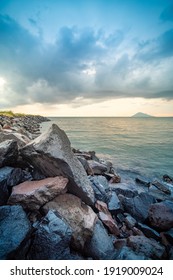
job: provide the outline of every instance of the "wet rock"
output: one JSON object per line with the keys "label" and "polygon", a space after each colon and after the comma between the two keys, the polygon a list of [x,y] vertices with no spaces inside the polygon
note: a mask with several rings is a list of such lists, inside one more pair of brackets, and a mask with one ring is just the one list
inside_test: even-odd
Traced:
{"label": "wet rock", "polygon": [[160,235],[157,231],[153,229],[148,226],[141,223],[138,223],[138,228],[143,232],[146,237],[151,238],[152,238],[158,241],[159,239],[160,241]]}
{"label": "wet rock", "polygon": [[173,178],[166,174],[164,175],[163,176],[163,180],[168,183],[172,183],[173,182]]}
{"label": "wet rock", "polygon": [[137,196],[136,196],[133,198],[124,198],[123,203],[124,209],[136,219],[142,222],[144,222],[148,216],[148,211],[151,204],[155,202],[155,200],[152,196],[147,193],[143,192],[142,192]]}
{"label": "wet rock", "polygon": [[[114,174],[113,177],[112,175],[109,181],[110,184],[114,184],[119,183],[121,182],[121,178],[118,174]],[[108,174],[107,175],[108,177]],[[110,176],[110,175],[109,174],[109,176]]]}
{"label": "wet rock", "polygon": [[149,188],[151,183],[150,180],[147,179],[147,178],[140,176],[138,176],[138,178],[137,176],[135,180],[136,182],[137,183]]}
{"label": "wet rock", "polygon": [[71,194],[63,194],[65,195],[60,195],[48,203],[44,205],[43,209],[45,213],[49,211],[50,210],[55,210],[67,223],[72,229],[72,237],[73,235],[72,241],[73,247],[77,250],[81,250],[84,246],[86,242],[90,239],[93,233],[93,231],[97,218],[97,216],[89,206],[83,203],[82,202],[79,198]]}
{"label": "wet rock", "polygon": [[153,239],[150,239],[146,237],[142,236],[130,236],[127,240],[127,244],[136,254],[143,255],[148,258],[153,259],[162,259],[163,253],[164,255],[165,250],[164,246],[161,245]]}
{"label": "wet rock", "polygon": [[72,231],[68,225],[59,217],[55,215],[54,211],[49,211],[42,221],[37,225],[36,231],[34,234],[32,245],[27,257],[27,259],[34,260],[62,260],[73,259],[73,256],[71,256],[69,247],[72,235]]}
{"label": "wet rock", "polygon": [[67,136],[64,131],[59,128],[55,123],[47,131],[38,137],[29,144],[24,147],[21,151],[22,157],[43,174],[47,177],[58,176],[63,176],[69,178],[68,191],[80,197],[83,201],[89,205],[94,205],[94,193],[86,174],[86,173],[82,165],[74,155],[71,149],[71,145],[69,140]]}
{"label": "wet rock", "polygon": [[116,254],[116,250],[113,245],[112,239],[108,234],[102,223],[98,220],[96,224],[95,225],[92,237],[86,244],[85,247],[85,254],[89,257],[91,257],[96,260],[111,260],[115,258]]}
{"label": "wet rock", "polygon": [[161,191],[169,195],[171,194],[171,192],[168,187],[156,180],[152,182],[152,186],[153,185]]}
{"label": "wet rock", "polygon": [[8,259],[13,252],[18,249],[22,242],[23,242],[27,235],[30,231],[31,227],[26,215],[21,206],[17,205],[18,206],[4,206],[0,207],[0,231],[1,235],[0,240],[0,259]]}
{"label": "wet rock", "polygon": [[121,194],[126,197],[132,198],[138,194],[138,192],[135,186],[135,185],[124,183],[120,183],[118,184],[109,184],[109,188],[110,187],[112,191],[115,191],[117,195]]}
{"label": "wet rock", "polygon": [[1,169],[0,167],[0,205],[2,205],[6,204],[11,192],[12,187],[22,181],[24,175],[23,171],[19,168],[6,167],[2,167]]}
{"label": "wet rock", "polygon": [[109,199],[108,193],[107,192],[109,188],[108,183],[105,177],[103,176],[90,176],[89,179],[91,183],[95,196],[96,199],[102,201],[107,202]]}
{"label": "wet rock", "polygon": [[173,228],[173,202],[167,200],[163,202],[152,204],[149,209],[149,213],[148,215],[149,221],[151,225],[152,226],[160,230],[167,230],[171,229],[172,226]]}
{"label": "wet rock", "polygon": [[0,143],[0,167],[5,166],[5,165],[8,166],[14,165],[17,160],[18,154],[18,149],[17,142],[14,140],[7,140]]}
{"label": "wet rock", "polygon": [[27,181],[13,187],[12,193],[8,201],[8,204],[19,204],[23,206],[25,208],[34,211],[34,210],[38,210],[40,207],[54,198],[58,195],[63,194],[67,191],[67,187],[68,179],[61,176],[56,176],[58,177],[51,178],[47,178],[42,180],[36,181]]}
{"label": "wet rock", "polygon": [[88,160],[89,167],[90,167],[93,172],[93,174],[97,175],[101,175],[105,173],[103,172],[107,172],[107,166],[103,164],[93,160]]}
{"label": "wet rock", "polygon": [[112,192],[108,203],[108,208],[111,213],[111,214],[116,215],[121,212],[122,212],[122,206],[118,197],[116,193],[114,192]]}

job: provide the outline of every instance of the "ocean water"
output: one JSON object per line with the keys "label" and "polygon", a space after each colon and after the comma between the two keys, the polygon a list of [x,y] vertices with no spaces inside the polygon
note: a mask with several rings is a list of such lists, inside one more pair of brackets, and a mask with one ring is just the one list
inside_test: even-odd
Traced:
{"label": "ocean water", "polygon": [[126,118],[110,117],[104,118],[82,117],[84,118],[76,117],[59,117],[57,118],[51,118],[50,122],[42,123],[41,130],[43,131],[47,129],[52,123],[56,123],[59,127],[65,131],[70,140],[72,147],[80,149],[84,151],[89,151],[94,150],[99,157],[112,161],[115,169],[120,175],[124,173],[134,175],[138,174],[152,178],[158,177],[161,178],[165,173],[173,177],[173,118]]}

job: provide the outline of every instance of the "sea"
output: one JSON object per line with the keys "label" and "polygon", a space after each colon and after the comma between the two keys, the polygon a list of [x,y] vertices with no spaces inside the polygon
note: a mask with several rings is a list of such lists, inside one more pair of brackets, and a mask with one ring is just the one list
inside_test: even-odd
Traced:
{"label": "sea", "polygon": [[165,173],[173,177],[173,118],[161,118],[157,117],[149,118],[107,117],[51,117],[49,122],[45,122],[41,124],[41,131],[44,131],[53,123],[57,124],[61,129],[65,131],[71,142],[71,146],[82,151],[95,151],[98,157],[112,162],[115,170],[119,174],[134,177],[140,175],[149,178],[147,179],[161,178]]}

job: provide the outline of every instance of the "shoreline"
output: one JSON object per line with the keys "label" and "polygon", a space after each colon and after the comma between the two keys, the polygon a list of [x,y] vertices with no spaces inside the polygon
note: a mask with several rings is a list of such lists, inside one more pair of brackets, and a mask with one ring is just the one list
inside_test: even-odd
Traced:
{"label": "shoreline", "polygon": [[[42,135],[39,129],[40,123],[50,120],[40,116],[28,116],[9,118],[0,116],[0,147],[1,159],[0,164],[1,194],[0,207],[3,223],[2,227],[4,243],[0,259],[133,259],[173,259],[172,238],[173,218],[173,185],[172,178],[168,175],[164,177],[164,181],[151,182],[146,178],[138,176],[134,178],[121,178],[110,161],[99,159],[94,151],[82,151],[71,147],[69,140],[64,131],[54,124]],[[9,245],[11,241],[10,224],[17,224],[18,233],[23,232],[17,220],[10,220],[14,213],[25,225],[25,229],[18,241],[11,249]],[[59,243],[59,238],[63,233],[66,227],[66,232],[63,238]],[[162,223],[158,222],[157,216],[159,212]],[[163,209],[172,213],[165,216]],[[51,227],[52,223],[56,224],[56,231]]]}

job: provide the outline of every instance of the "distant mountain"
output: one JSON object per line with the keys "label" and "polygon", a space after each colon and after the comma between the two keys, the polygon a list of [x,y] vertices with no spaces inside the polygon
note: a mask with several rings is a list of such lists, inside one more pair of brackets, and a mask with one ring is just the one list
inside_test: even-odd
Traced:
{"label": "distant mountain", "polygon": [[139,112],[135,114],[131,117],[138,118],[144,118],[153,117],[153,116],[140,112]]}

